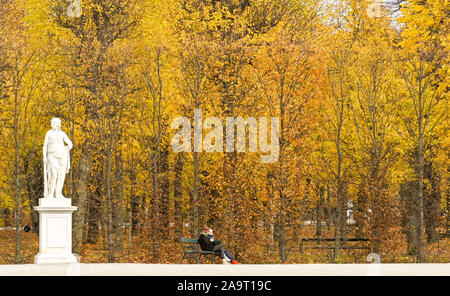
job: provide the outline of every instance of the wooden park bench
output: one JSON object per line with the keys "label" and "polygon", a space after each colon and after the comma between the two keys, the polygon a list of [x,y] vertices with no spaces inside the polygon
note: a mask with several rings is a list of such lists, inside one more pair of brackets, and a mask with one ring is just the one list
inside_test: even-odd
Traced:
{"label": "wooden park bench", "polygon": [[196,263],[198,264],[199,263],[199,259],[201,256],[210,259],[211,264],[213,264],[216,255],[215,252],[211,251],[205,251],[201,250],[200,245],[197,239],[185,238],[181,238],[181,243],[183,252],[183,256],[180,262],[180,264],[182,263],[184,259],[189,257],[194,258]]}
{"label": "wooden park bench", "polygon": [[[335,242],[335,238],[302,238],[300,245],[300,253],[302,253],[304,249],[334,249],[334,245],[330,244],[330,242]],[[339,249],[365,249],[370,250],[370,241],[365,238],[349,238],[341,240],[346,244],[341,245]],[[311,241],[315,245],[308,245]],[[322,242],[326,243],[321,245]],[[354,243],[360,243],[355,245]]]}

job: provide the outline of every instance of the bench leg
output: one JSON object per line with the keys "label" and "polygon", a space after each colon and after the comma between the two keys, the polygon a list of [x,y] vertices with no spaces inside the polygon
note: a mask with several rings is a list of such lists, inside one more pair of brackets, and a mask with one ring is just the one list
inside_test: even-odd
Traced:
{"label": "bench leg", "polygon": [[181,265],[184,259],[185,259],[186,253],[184,253],[182,258],[180,262]]}

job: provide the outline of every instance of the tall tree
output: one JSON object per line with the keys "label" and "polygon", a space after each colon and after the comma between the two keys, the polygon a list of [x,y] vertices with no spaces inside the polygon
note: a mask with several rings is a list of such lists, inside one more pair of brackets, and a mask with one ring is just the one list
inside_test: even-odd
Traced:
{"label": "tall tree", "polygon": [[403,25],[400,32],[400,36],[397,68],[403,80],[407,93],[407,99],[403,101],[403,119],[406,131],[404,135],[410,139],[413,146],[409,148],[415,151],[414,169],[417,180],[417,187],[418,223],[416,233],[418,245],[417,258],[419,262],[425,262],[424,241],[425,222],[424,217],[424,193],[425,147],[430,140],[430,136],[435,128],[447,113],[447,105],[444,99],[449,90],[444,82],[448,77],[448,69],[444,66],[448,61],[448,51],[446,47],[448,28],[448,12],[450,8],[449,3],[437,0],[431,1],[423,1],[413,0],[404,3],[401,10],[403,16],[399,19]]}
{"label": "tall tree", "polygon": [[[279,240],[279,255],[282,262],[287,260],[287,225],[294,225],[300,213],[298,207],[298,196],[304,194],[302,186],[298,186],[299,179],[305,180],[305,175],[297,168],[302,168],[306,165],[303,160],[297,157],[307,146],[305,139],[314,125],[315,117],[313,111],[321,99],[312,87],[312,81],[318,79],[323,69],[317,59],[319,53],[313,44],[314,34],[318,32],[319,26],[316,18],[319,8],[316,4],[305,1],[299,1],[291,5],[282,3],[288,7],[282,7],[284,14],[279,16],[283,23],[279,28],[260,37],[267,40],[270,44],[261,47],[260,58],[254,62],[259,86],[262,96],[266,101],[266,107],[269,111],[270,116],[279,118],[279,131],[271,131],[271,133],[278,133],[279,143],[279,149],[274,170],[275,172],[278,195],[277,206],[279,210],[277,217],[280,231]],[[287,152],[292,149],[296,150],[299,154],[291,154]],[[293,182],[297,184],[296,188],[291,188]]]}
{"label": "tall tree", "polygon": [[398,140],[394,132],[394,124],[397,113],[398,90],[396,86],[398,80],[392,68],[392,58],[393,54],[391,47],[394,31],[386,17],[378,17],[368,18],[366,11],[366,3],[361,1],[353,3],[352,14],[352,23],[357,54],[354,72],[357,80],[356,85],[356,91],[351,106],[356,132],[356,148],[359,152],[351,156],[361,175],[360,198],[358,202],[358,213],[367,224],[374,252],[380,253],[383,242],[387,240],[389,229],[395,226],[397,222],[394,210],[396,206],[392,190],[389,190],[392,177],[392,169],[400,156],[396,148]]}
{"label": "tall tree", "polygon": [[14,199],[15,243],[15,263],[21,263],[22,259],[21,248],[21,228],[22,230],[24,196],[27,188],[24,167],[27,163],[26,158],[31,145],[38,145],[37,141],[39,132],[38,124],[41,113],[32,111],[42,103],[39,95],[42,85],[42,81],[45,74],[45,61],[47,52],[38,48],[32,48],[30,42],[30,36],[24,28],[24,17],[25,13],[23,3],[6,1],[2,7],[2,12],[7,12],[15,15],[4,15],[5,25],[14,35],[7,39],[8,35],[1,41],[6,43],[6,51],[3,52],[4,66],[3,72],[0,72],[4,80],[0,88],[0,93],[6,102],[3,106],[2,111],[7,129],[6,138],[10,139],[6,143],[11,144],[8,149],[11,154],[9,166]]}

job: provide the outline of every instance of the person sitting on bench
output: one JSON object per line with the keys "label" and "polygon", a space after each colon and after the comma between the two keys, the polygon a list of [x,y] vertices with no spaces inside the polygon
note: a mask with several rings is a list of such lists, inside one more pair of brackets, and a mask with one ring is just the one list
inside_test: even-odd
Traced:
{"label": "person sitting on bench", "polygon": [[202,250],[207,251],[213,251],[219,255],[222,260],[224,264],[241,264],[226,250],[225,250],[220,240],[214,238],[212,229],[207,226],[204,226],[202,231],[198,240]]}

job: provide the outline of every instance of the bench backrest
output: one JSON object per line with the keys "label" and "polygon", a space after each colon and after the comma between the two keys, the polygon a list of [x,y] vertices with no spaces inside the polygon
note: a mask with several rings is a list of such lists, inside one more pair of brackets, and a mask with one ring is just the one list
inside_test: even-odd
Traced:
{"label": "bench backrest", "polygon": [[[302,241],[306,241],[323,242],[334,242],[335,240],[335,238],[303,238]],[[341,241],[354,242],[366,242],[370,241],[366,238],[347,238],[345,239],[341,239]]]}
{"label": "bench backrest", "polygon": [[181,241],[182,247],[184,251],[188,250],[197,251],[200,249],[200,246],[197,239],[187,238],[181,238]]}

